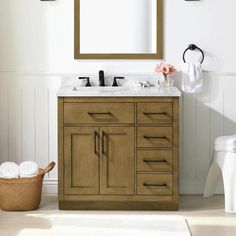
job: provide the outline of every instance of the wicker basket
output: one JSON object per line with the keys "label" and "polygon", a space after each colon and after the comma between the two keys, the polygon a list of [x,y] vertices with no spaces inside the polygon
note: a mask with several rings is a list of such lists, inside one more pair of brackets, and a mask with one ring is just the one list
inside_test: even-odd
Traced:
{"label": "wicker basket", "polygon": [[36,209],[39,207],[41,200],[42,187],[44,175],[53,169],[56,163],[52,162],[44,169],[39,169],[39,173],[37,176],[30,178],[7,179],[0,178],[0,209],[7,211],[27,211]]}

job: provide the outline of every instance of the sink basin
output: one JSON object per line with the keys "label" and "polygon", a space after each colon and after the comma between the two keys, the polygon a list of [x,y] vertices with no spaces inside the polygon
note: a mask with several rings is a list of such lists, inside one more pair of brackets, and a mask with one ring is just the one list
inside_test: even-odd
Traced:
{"label": "sink basin", "polygon": [[74,86],[73,91],[84,92],[89,92],[106,93],[111,93],[116,92],[129,91],[131,88],[127,86],[114,87],[110,86],[102,87],[97,86],[94,86],[90,87],[75,87]]}

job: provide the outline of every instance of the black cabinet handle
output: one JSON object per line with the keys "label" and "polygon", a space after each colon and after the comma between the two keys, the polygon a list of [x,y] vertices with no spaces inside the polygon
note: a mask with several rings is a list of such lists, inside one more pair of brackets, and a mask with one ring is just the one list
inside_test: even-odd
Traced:
{"label": "black cabinet handle", "polygon": [[165,112],[143,112],[143,114],[148,116],[149,115],[167,115],[167,113]]}
{"label": "black cabinet handle", "polygon": [[104,155],[105,154],[104,147],[104,138],[105,134],[106,133],[102,132],[102,154]]}
{"label": "black cabinet handle", "polygon": [[92,116],[99,115],[107,115],[111,116],[113,114],[110,112],[88,112],[88,115]]}
{"label": "black cabinet handle", "polygon": [[143,162],[146,163],[167,163],[167,160],[150,160],[144,159]]}
{"label": "black cabinet handle", "polygon": [[167,140],[169,139],[165,136],[142,136],[146,139],[163,139]]}
{"label": "black cabinet handle", "polygon": [[[104,155],[108,155],[108,134],[103,131],[102,132],[102,154]],[[105,143],[106,141],[106,145]]]}
{"label": "black cabinet handle", "polygon": [[[102,132],[102,155],[106,155],[108,152],[108,140],[105,141],[105,139],[107,139],[107,135],[103,130]],[[106,152],[105,149],[105,143],[106,141]]]}
{"label": "black cabinet handle", "polygon": [[167,187],[167,184],[163,183],[164,184],[153,184],[143,183],[143,186],[148,187]]}
{"label": "black cabinet handle", "polygon": [[98,133],[96,130],[94,133],[94,154],[98,156],[99,158],[99,149],[97,149],[97,142],[99,138]]}

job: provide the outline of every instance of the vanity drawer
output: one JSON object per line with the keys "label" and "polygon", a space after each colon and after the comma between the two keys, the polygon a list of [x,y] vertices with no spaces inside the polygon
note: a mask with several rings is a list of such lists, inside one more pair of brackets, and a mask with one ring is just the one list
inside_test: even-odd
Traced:
{"label": "vanity drawer", "polygon": [[172,123],[172,103],[138,103],[137,106],[137,122],[140,123],[150,123],[163,124],[167,124]]}
{"label": "vanity drawer", "polygon": [[148,171],[154,171],[167,172],[171,172],[172,170],[172,150],[138,150],[137,153],[137,171],[143,172]]}
{"label": "vanity drawer", "polygon": [[134,104],[132,103],[65,103],[64,106],[64,123],[134,123]]}
{"label": "vanity drawer", "polygon": [[163,195],[168,196],[172,195],[172,174],[138,174],[137,177],[137,194],[140,195]]}
{"label": "vanity drawer", "polygon": [[137,147],[172,147],[172,127],[138,127],[137,130]]}

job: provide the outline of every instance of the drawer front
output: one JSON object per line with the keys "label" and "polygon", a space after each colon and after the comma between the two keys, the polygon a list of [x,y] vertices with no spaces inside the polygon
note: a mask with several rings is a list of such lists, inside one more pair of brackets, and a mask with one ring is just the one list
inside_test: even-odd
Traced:
{"label": "drawer front", "polygon": [[171,172],[172,170],[172,150],[138,150],[137,153],[137,171],[141,171],[139,172],[146,171],[156,171]]}
{"label": "drawer front", "polygon": [[137,130],[137,146],[140,147],[172,147],[172,127],[138,127]]}
{"label": "drawer front", "polygon": [[64,106],[64,123],[134,123],[134,104],[130,103],[65,103]]}
{"label": "drawer front", "polygon": [[137,194],[140,195],[163,195],[168,196],[172,195],[172,174],[138,174],[137,177]]}
{"label": "drawer front", "polygon": [[138,103],[137,106],[137,122],[140,123],[149,123],[164,124],[168,124],[172,123],[172,103]]}

